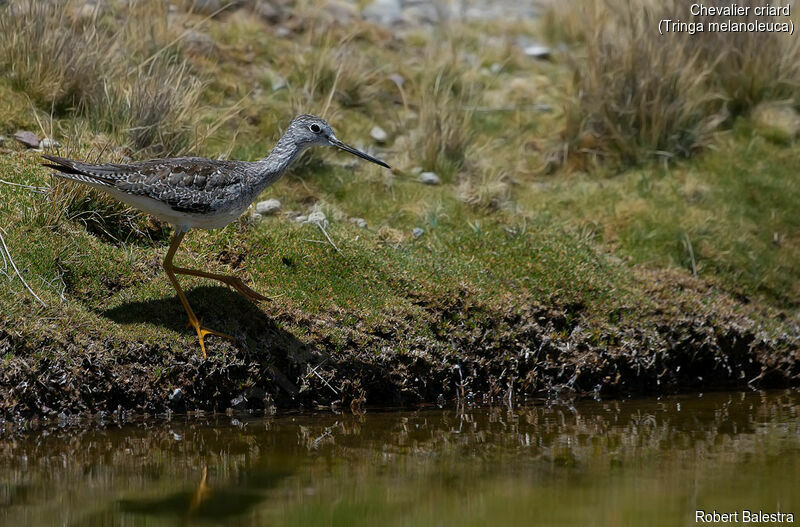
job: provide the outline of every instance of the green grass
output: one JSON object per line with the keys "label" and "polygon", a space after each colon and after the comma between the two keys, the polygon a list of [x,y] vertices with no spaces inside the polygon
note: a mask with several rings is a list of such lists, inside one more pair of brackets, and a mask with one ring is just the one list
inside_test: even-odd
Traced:
{"label": "green grass", "polygon": [[619,175],[600,177],[574,176],[555,182],[543,192],[524,197],[524,206],[537,209],[571,225],[574,232],[598,239],[635,263],[658,267],[675,267],[690,273],[692,252],[698,275],[737,295],[765,300],[778,306],[796,307],[799,300],[797,278],[800,274],[799,249],[796,238],[800,222],[793,205],[800,197],[800,186],[789,172],[800,160],[798,149],[776,145],[753,133],[743,122],[734,134],[719,141],[717,148],[691,162],[684,162],[669,170],[654,167],[632,170]]}
{"label": "green grass", "polygon": [[[632,280],[627,270],[611,263],[591,246],[542,222],[524,222],[512,227],[476,217],[465,224],[463,214],[449,214],[434,223],[392,221],[392,225],[407,236],[399,243],[387,243],[378,229],[360,229],[346,221],[334,221],[328,231],[342,253],[334,251],[317,227],[276,218],[254,225],[243,221],[216,232],[194,231],[188,236],[176,258],[181,265],[243,275],[262,293],[275,299],[265,310],[280,304],[280,311],[297,310],[311,317],[319,315],[331,317],[343,326],[355,323],[368,330],[385,326],[390,318],[404,317],[418,335],[447,330],[432,313],[455,309],[453,324],[480,317],[483,310],[501,310],[516,302],[579,303],[601,318],[623,300]],[[60,219],[55,225],[48,221],[54,206],[45,196],[12,186],[2,210],[3,217],[27,219],[7,231],[6,243],[29,284],[48,305],[47,309],[18,303],[29,295],[15,278],[3,294],[5,304],[18,306],[5,314],[12,320],[33,308],[39,317],[54,317],[57,326],[76,319],[99,332],[123,337],[130,328],[113,323],[103,313],[126,308],[126,320],[139,320],[135,327],[136,337],[156,341],[165,338],[165,330],[147,323],[149,318],[160,319],[159,313],[152,313],[153,300],[180,320],[181,309],[159,264],[169,242],[165,237],[132,239],[117,244],[89,232],[80,222]],[[0,158],[0,168],[15,181],[45,185],[50,177],[37,164],[36,156],[22,153]],[[417,194],[418,183],[400,183],[394,197]],[[222,315],[207,295],[202,314],[215,318]],[[422,223],[428,232],[417,240],[403,230]],[[210,285],[207,281],[182,277],[186,289]],[[380,223],[373,209],[369,221]],[[337,181],[336,168],[327,181]],[[191,336],[180,331],[188,344]]]}
{"label": "green grass", "polygon": [[[190,232],[176,258],[181,265],[240,275],[273,301],[258,309],[299,340],[338,350],[350,336],[348,328],[393,335],[398,353],[412,348],[417,338],[477,327],[522,326],[531,306],[562,308],[597,333],[623,316],[646,327],[657,312],[678,316],[686,306],[742,309],[762,323],[780,309],[788,316],[800,303],[800,242],[796,206],[800,193],[792,168],[800,161],[793,137],[776,144],[759,135],[744,114],[732,131],[716,134],[705,153],[669,166],[649,161],[619,173],[613,165],[591,165],[586,172],[553,169],[550,154],[571,114],[560,105],[569,96],[570,64],[533,62],[500,38],[508,32],[538,37],[536,23],[475,22],[455,27],[440,40],[420,31],[392,33],[360,21],[349,30],[319,19],[312,2],[295,12],[296,32],[278,39],[264,23],[243,9],[212,20],[180,12],[175,19],[207,32],[218,45],[218,57],[196,56],[162,40],[178,30],[167,26],[154,44],[194,80],[206,80],[200,93],[191,93],[184,110],[205,106],[196,118],[205,131],[195,149],[204,155],[251,159],[265,156],[295,111],[324,112],[343,141],[372,148],[396,168],[391,173],[370,165],[344,166],[351,159],[334,150],[308,152],[294,170],[264,193],[281,200],[284,209],[304,214],[318,207],[332,220],[328,232],[342,253],[336,252],[316,226],[298,224],[281,215],[255,224],[245,218],[217,232]],[[0,330],[17,334],[29,349],[53,350],[70,339],[117,349],[130,340],[194,350],[197,341],[183,326],[183,311],[160,265],[169,244],[169,228],[86,190],[54,182],[36,155],[9,144],[0,153],[0,179],[18,184],[52,186],[46,195],[0,183],[0,213],[8,248],[28,284],[48,307],[37,304],[7,264],[0,279]],[[113,158],[122,152],[141,157],[125,125],[97,126],[79,104],[51,114],[47,98],[28,98],[6,68],[0,80],[0,133],[23,127],[37,130],[37,116],[75,156]],[[204,280],[181,277],[200,316],[212,327],[246,337],[256,320],[252,307]],[[413,167],[438,170],[445,184],[433,188],[416,182]],[[377,123],[390,133],[388,145],[372,145],[368,130]],[[114,100],[98,101],[100,114],[119,110]],[[289,82],[288,89],[273,91],[270,84],[278,75]],[[348,219],[366,218],[369,229],[358,229]],[[400,88],[387,76],[396,72],[405,79]],[[212,348],[228,353],[232,348],[215,340]],[[121,148],[105,153],[100,145],[108,142]],[[410,233],[418,226],[426,233],[417,239]],[[537,111],[536,104],[552,105],[553,111]],[[487,68],[502,61],[499,72]],[[743,308],[745,299],[757,309]]]}

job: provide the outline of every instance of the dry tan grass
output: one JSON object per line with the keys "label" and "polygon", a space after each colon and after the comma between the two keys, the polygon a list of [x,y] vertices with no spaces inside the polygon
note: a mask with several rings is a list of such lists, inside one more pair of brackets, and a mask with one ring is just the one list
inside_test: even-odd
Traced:
{"label": "dry tan grass", "polygon": [[137,150],[144,150],[153,155],[167,155],[190,148],[197,121],[200,85],[175,47],[176,39],[168,27],[166,4],[153,0],[131,4],[129,12],[110,9],[87,11],[81,4],[67,0],[50,2],[17,0],[0,11],[0,72],[10,80],[15,88],[25,92],[39,108],[57,115],[71,114],[88,119],[93,129],[113,133]]}
{"label": "dry tan grass", "polygon": [[555,1],[550,3],[543,12],[539,21],[539,26],[542,34],[550,43],[557,44],[563,43],[574,44],[586,41],[587,26],[581,17],[576,16],[574,3]]}
{"label": "dry tan grass", "polygon": [[702,145],[705,138],[721,121],[722,96],[708,89],[711,68],[703,62],[691,40],[674,36],[662,37],[657,32],[658,22],[671,7],[645,3],[638,9],[609,0],[603,7],[589,6],[587,15],[594,30],[587,33],[586,60],[574,63],[574,96],[567,104],[565,135],[569,149],[568,155],[577,155],[578,159],[611,159],[624,163],[637,162],[643,157],[657,155],[687,155]]}
{"label": "dry tan grass", "polygon": [[648,158],[687,156],[708,144],[711,133],[763,100],[796,97],[800,78],[800,46],[794,37],[773,33],[698,33],[692,36],[687,33],[658,34],[659,21],[666,18],[708,24],[710,19],[690,16],[684,3],[674,0],[664,2],[607,0],[575,9],[572,16],[586,21],[585,58],[574,61],[573,95],[566,101],[565,148],[560,152],[574,164],[584,166],[589,161],[601,159],[623,164],[636,163]]}
{"label": "dry tan grass", "polygon": [[475,177],[463,178],[458,188],[458,196],[461,201],[473,208],[487,212],[508,208],[512,202],[512,184],[506,172],[494,170]]}
{"label": "dry tan grass", "polygon": [[416,163],[425,169],[436,172],[447,180],[464,165],[475,136],[471,121],[477,99],[476,84],[469,79],[470,73],[454,58],[444,58],[438,67],[426,68],[421,72],[412,96],[412,104],[418,108],[416,122],[411,123],[411,137]]}
{"label": "dry tan grass", "polygon": [[[702,60],[712,68],[712,84],[724,94],[731,113],[735,115],[746,113],[761,102],[770,100],[797,99],[800,82],[800,43],[796,36],[777,32],[707,32],[697,35]],[[746,17],[727,17],[734,22],[779,22],[786,21],[785,17],[755,16],[752,8]],[[688,17],[707,26],[710,21],[720,22],[720,17]]]}

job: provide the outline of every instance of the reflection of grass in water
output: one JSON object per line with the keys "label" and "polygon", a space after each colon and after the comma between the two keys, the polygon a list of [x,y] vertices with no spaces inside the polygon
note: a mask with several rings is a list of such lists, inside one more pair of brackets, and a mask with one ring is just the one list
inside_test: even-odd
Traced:
{"label": "reflection of grass in water", "polygon": [[[793,479],[800,466],[800,425],[795,414],[799,396],[796,392],[723,394],[655,399],[581,403],[571,406],[471,409],[460,415],[453,409],[396,413],[369,413],[363,416],[302,415],[263,420],[241,417],[241,426],[231,426],[229,417],[177,419],[147,428],[67,429],[27,440],[3,443],[5,473],[28,482],[24,513],[43,524],[77,510],[110,509],[98,515],[109,523],[121,513],[132,521],[144,514],[149,524],[169,524],[190,509],[202,465],[208,463],[208,492],[190,519],[249,525],[416,525],[623,524],[674,525],[697,508],[768,509],[778,502],[784,512],[798,509]],[[61,461],[57,482],[52,479],[51,459]],[[27,471],[16,471],[24,461]]]}

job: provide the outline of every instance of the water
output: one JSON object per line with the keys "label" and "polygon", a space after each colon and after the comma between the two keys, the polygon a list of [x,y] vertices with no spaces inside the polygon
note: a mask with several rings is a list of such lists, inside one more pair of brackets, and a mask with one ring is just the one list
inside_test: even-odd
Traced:
{"label": "water", "polygon": [[800,524],[800,391],[773,393],[734,393],[516,408],[441,409],[406,412],[369,412],[362,416],[325,414],[246,419],[222,416],[176,418],[123,426],[59,428],[0,438],[0,525],[343,525],[694,525],[696,510],[739,513],[743,510],[791,513]]}

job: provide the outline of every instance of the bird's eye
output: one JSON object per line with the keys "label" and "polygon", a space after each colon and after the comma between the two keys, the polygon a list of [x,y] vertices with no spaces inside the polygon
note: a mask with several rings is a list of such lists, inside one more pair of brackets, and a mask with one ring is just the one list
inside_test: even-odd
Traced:
{"label": "bird's eye", "polygon": [[317,134],[321,132],[321,128],[318,124],[314,123],[309,126],[310,131],[311,131],[316,134]]}

